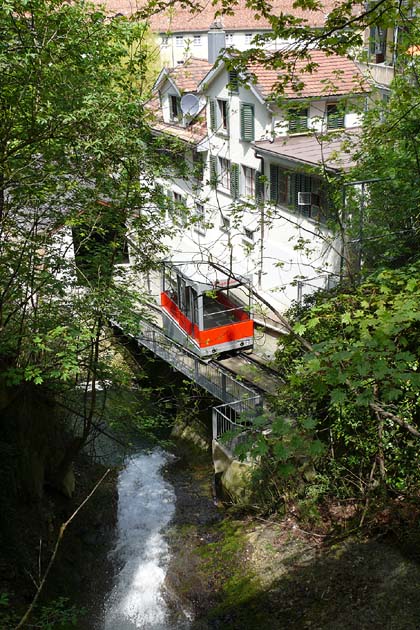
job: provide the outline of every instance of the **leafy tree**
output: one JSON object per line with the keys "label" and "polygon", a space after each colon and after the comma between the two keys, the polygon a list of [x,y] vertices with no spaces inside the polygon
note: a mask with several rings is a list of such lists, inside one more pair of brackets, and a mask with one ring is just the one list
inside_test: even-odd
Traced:
{"label": "leafy tree", "polygon": [[352,221],[349,226],[349,236],[357,245],[365,269],[372,270],[380,265],[398,267],[418,258],[418,242],[420,226],[419,204],[420,196],[420,158],[418,144],[419,131],[418,62],[415,58],[408,58],[404,72],[398,74],[394,80],[390,97],[386,102],[379,102],[367,113],[364,124],[364,132],[359,152],[359,165],[350,176],[356,180],[377,179],[367,185],[363,193],[354,188],[349,195],[347,210],[352,214]]}
{"label": "leafy tree", "polygon": [[[1,43],[0,150],[0,359],[2,392],[24,387],[29,382],[58,397],[82,382],[85,394],[82,421],[57,468],[58,479],[64,477],[70,463],[90,435],[98,409],[97,384],[111,378],[111,370],[102,349],[108,320],[115,319],[136,331],[143,298],[135,288],[136,277],[153,266],[156,256],[163,251],[160,238],[164,232],[153,179],[169,162],[150,132],[146,111],[148,63],[146,25],[123,18],[109,20],[103,10],[81,3],[68,3],[61,0],[6,0],[0,8]],[[130,278],[122,267],[112,272],[119,259],[127,230],[133,243],[140,242]],[[76,244],[77,270],[74,263],[72,235]]]}
{"label": "leafy tree", "polygon": [[[303,475],[312,463],[319,472],[328,472],[328,482],[324,484],[324,492],[355,496],[355,486],[361,495],[376,487],[406,493],[416,492],[420,481],[417,463],[420,445],[419,309],[420,286],[419,263],[396,270],[383,270],[373,275],[357,288],[337,291],[335,295],[320,294],[312,299],[312,305],[298,308],[293,314],[295,336],[286,337],[277,355],[277,362],[284,381],[275,404],[278,419],[271,425],[271,432],[259,436],[254,446],[255,454],[268,455],[277,474],[295,475],[300,471]],[[302,334],[311,347],[305,351],[300,340]]]}

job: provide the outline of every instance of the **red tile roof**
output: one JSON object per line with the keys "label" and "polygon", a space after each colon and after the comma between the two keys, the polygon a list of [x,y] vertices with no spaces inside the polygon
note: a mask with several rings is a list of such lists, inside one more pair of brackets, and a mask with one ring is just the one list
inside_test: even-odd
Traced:
{"label": "red tile roof", "polygon": [[347,170],[355,164],[354,155],[357,149],[362,129],[354,128],[337,130],[324,135],[318,133],[298,136],[277,137],[273,142],[267,140],[253,142],[254,147],[263,152],[278,158],[282,157],[289,161],[307,164],[311,166],[324,165],[327,169],[338,170]]}
{"label": "red tile roof", "polygon": [[163,133],[167,133],[178,138],[183,141],[189,144],[195,145],[204,140],[207,135],[207,127],[199,122],[196,122],[187,127],[183,127],[173,124],[164,123],[163,121],[152,122],[151,126],[153,130]]}
{"label": "red tile roof", "polygon": [[165,123],[163,120],[162,111],[160,105],[159,99],[156,97],[147,102],[146,106],[151,115],[150,125],[152,129],[160,133],[167,133],[176,137],[190,144],[196,145],[207,136],[207,127],[205,115],[205,107],[201,110],[190,125],[186,127],[172,123]]}
{"label": "red tile roof", "polygon": [[[201,6],[199,11],[192,13],[188,7],[182,7],[176,3],[169,3],[168,9],[155,14],[150,17],[151,28],[155,32],[171,32],[178,33],[207,31],[215,18],[215,12],[223,6],[220,0],[214,5],[208,0],[201,0]],[[256,20],[255,16],[256,12],[246,6],[246,0],[238,0],[238,4],[233,6],[233,14],[219,17],[224,29],[228,31],[248,30],[252,31],[270,30],[270,25],[267,19],[263,18]],[[294,7],[294,0],[271,0],[272,10],[272,15],[290,14],[305,21],[310,26],[319,27],[324,25],[325,17],[337,4],[336,0],[323,0],[321,9],[317,11],[308,11]],[[92,0],[97,4],[104,4],[110,13],[115,14],[131,15],[147,6],[147,0]]]}
{"label": "red tile roof", "polygon": [[[292,73],[292,78],[284,84],[284,95],[290,98],[309,98],[319,96],[328,96],[363,93],[369,91],[369,85],[354,62],[345,57],[334,55],[328,55],[324,52],[319,50],[311,50],[309,60],[296,60]],[[285,73],[271,68],[267,68],[260,64],[256,63],[250,65],[250,70],[257,78],[256,87],[264,98],[268,98],[279,83],[283,84],[282,79]],[[317,66],[309,72],[307,67],[309,63],[313,63]],[[281,55],[281,51],[276,51],[272,56]],[[294,84],[298,89],[293,89]]]}
{"label": "red tile roof", "polygon": [[212,68],[214,66],[205,60],[191,57],[186,60],[184,64],[181,64],[172,69],[168,70],[169,74],[174,81],[181,92],[192,92],[196,91],[198,85],[204,78]]}

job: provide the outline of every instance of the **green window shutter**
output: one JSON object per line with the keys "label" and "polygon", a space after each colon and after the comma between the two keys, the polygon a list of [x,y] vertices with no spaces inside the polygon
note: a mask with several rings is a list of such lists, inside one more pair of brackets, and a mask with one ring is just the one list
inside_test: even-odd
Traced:
{"label": "green window shutter", "polygon": [[291,177],[291,188],[290,205],[297,211],[301,214],[305,216],[309,216],[310,210],[310,205],[298,205],[298,192],[311,192],[311,177],[303,173],[293,173]]}
{"label": "green window shutter", "polygon": [[300,110],[292,110],[289,114],[289,133],[297,133],[308,130],[308,109],[302,109]]}
{"label": "green window shutter", "polygon": [[231,166],[230,179],[230,192],[233,199],[237,199],[239,195],[239,165],[237,164],[232,164]]}
{"label": "green window shutter", "polygon": [[229,91],[234,94],[237,94],[239,91],[239,82],[238,75],[237,71],[233,70],[229,70]]}
{"label": "green window shutter", "polygon": [[214,132],[217,128],[217,124],[216,107],[216,103],[214,100],[210,100],[209,106],[210,108],[210,129]]}
{"label": "green window shutter", "polygon": [[254,140],[254,106],[251,104],[241,104],[240,113],[241,135],[241,140],[250,142]]}
{"label": "green window shutter", "polygon": [[210,155],[210,186],[214,189],[217,185],[218,178],[217,165],[217,157],[215,156]]}
{"label": "green window shutter", "polygon": [[278,194],[279,174],[279,169],[277,165],[270,164],[270,201],[273,203],[278,203]]}
{"label": "green window shutter", "polygon": [[299,174],[295,173],[291,173],[290,178],[289,204],[291,206],[296,210],[298,209],[298,192],[301,192],[299,187],[300,183],[300,178]]}
{"label": "green window shutter", "polygon": [[255,199],[257,203],[259,203],[264,200],[264,184],[260,179],[262,175],[260,171],[256,170],[255,173]]}
{"label": "green window shutter", "polygon": [[339,109],[337,105],[332,105],[327,107],[327,128],[331,129],[344,128],[344,113]]}

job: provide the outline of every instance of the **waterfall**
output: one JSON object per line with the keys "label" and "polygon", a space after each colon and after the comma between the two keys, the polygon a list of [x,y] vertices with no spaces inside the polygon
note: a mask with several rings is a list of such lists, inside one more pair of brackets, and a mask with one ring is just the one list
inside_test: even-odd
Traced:
{"label": "waterfall", "polygon": [[175,507],[175,494],[171,485],[164,480],[160,471],[162,467],[168,459],[168,455],[159,449],[134,455],[127,463],[118,480],[118,521],[117,542],[113,553],[118,572],[115,585],[105,605],[103,630],[172,630],[175,626],[169,622],[169,613],[162,589],[169,560],[169,550],[163,534],[174,513]]}

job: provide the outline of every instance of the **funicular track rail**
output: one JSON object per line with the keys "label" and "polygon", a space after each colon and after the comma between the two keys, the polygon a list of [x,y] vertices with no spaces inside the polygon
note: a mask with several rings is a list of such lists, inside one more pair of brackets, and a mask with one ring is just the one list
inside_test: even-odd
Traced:
{"label": "funicular track rail", "polygon": [[[263,395],[259,389],[250,385],[235,377],[232,372],[213,361],[209,362],[204,361],[182,346],[165,335],[161,328],[154,324],[143,321],[138,335],[127,335],[149,349],[155,354],[166,361],[176,369],[204,388],[223,403],[228,404],[249,401],[250,408],[261,409],[263,402]],[[112,321],[111,324],[125,334],[123,329],[118,322]]]}
{"label": "funicular track rail", "polygon": [[[141,329],[137,335],[126,334],[120,324],[114,321],[109,322],[124,335],[134,340],[168,363],[175,369],[192,380],[223,403],[214,407],[212,412],[213,424],[213,439],[221,443],[225,449],[232,455],[236,445],[242,442],[247,438],[251,419],[262,414],[264,407],[264,393],[262,389],[249,383],[241,377],[236,376],[230,369],[220,365],[214,360],[206,362],[181,345],[166,336],[160,327],[150,322],[141,321]],[[220,439],[225,434],[233,434],[226,440]],[[249,359],[246,354],[242,357]]]}

